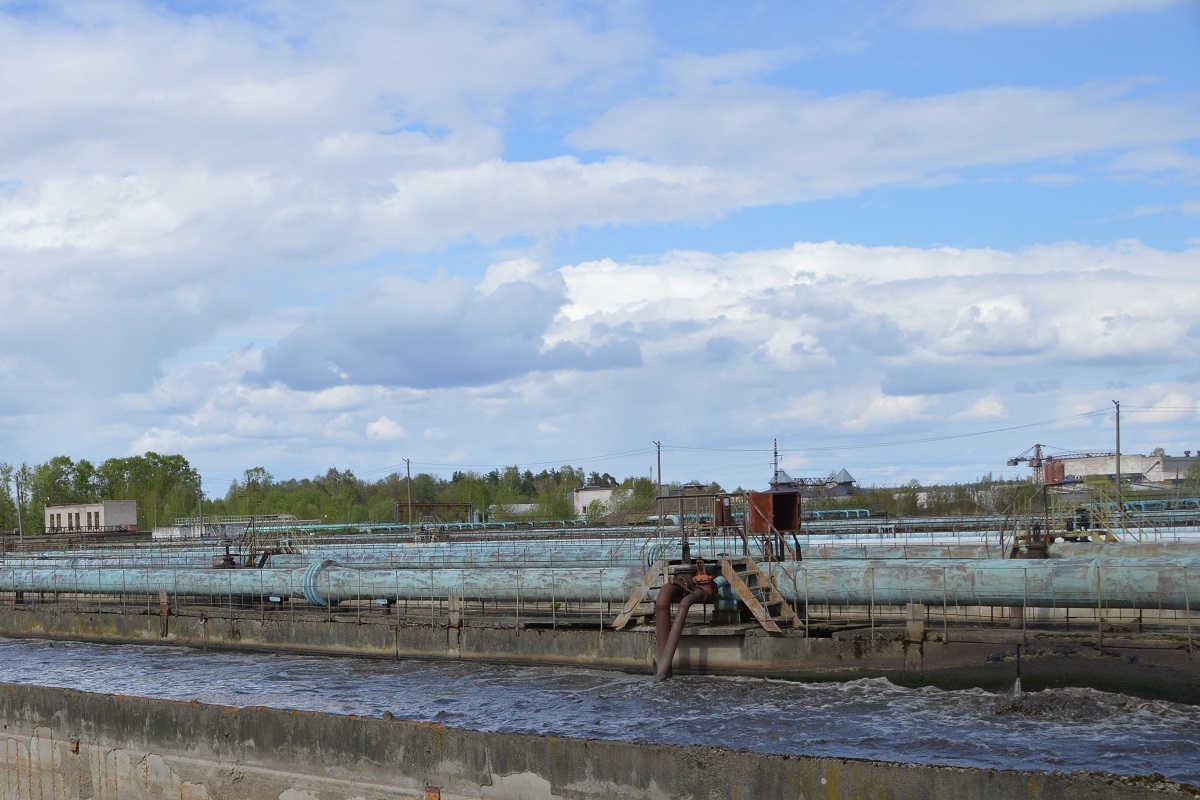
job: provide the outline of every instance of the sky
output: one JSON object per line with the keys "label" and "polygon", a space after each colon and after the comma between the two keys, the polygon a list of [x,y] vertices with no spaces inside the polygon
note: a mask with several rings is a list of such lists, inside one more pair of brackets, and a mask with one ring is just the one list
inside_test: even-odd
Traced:
{"label": "sky", "polygon": [[278,479],[314,477],[336,467],[373,481],[392,473],[574,466],[619,477],[654,474],[661,445],[662,479],[764,488],[775,456],[793,477],[822,477],[844,467],[865,487],[1029,475],[1006,462],[1041,442],[1049,452],[1113,451],[1119,401],[1122,452],[1200,450],[1200,1],[1186,0],[876,0],[725,2],[445,0],[441,2],[0,1],[0,462],[37,464],[59,455],[96,462],[149,451],[186,456],[213,496],[259,465]]}

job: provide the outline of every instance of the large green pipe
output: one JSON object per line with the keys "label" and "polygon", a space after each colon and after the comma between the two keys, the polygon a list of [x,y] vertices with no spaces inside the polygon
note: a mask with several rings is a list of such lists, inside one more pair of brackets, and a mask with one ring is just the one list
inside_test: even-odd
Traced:
{"label": "large green pipe", "polygon": [[[1195,591],[1200,587],[1200,559],[1094,559],[1076,558],[1041,560],[938,559],[932,560],[833,560],[792,562],[774,570],[781,592],[796,603],[855,605],[901,605],[909,602],[965,606],[1098,607],[1188,609],[1196,607]],[[0,591],[103,593],[193,595],[212,597],[295,597],[319,606],[354,599],[439,599],[454,595],[469,599],[622,601],[632,593],[644,576],[644,566],[486,569],[348,569],[326,560],[295,570],[263,569],[202,569],[0,568]]]}
{"label": "large green pipe", "polygon": [[504,572],[494,569],[423,569],[353,570],[327,560],[294,570],[264,569],[114,569],[102,567],[0,568],[0,591],[153,595],[159,593],[205,597],[302,598],[318,607],[355,599],[443,599],[451,595],[475,599],[549,601],[554,600],[623,601],[640,582],[644,571],[639,567],[589,568],[515,568]]}
{"label": "large green pipe", "polygon": [[1200,560],[1165,558],[1081,558],[1032,560],[977,560],[973,559],[828,561],[805,561],[780,569],[775,576],[782,592],[795,602],[852,605],[902,605],[908,603],[966,606],[1021,606],[1063,608],[1154,608],[1188,610],[1196,607],[1200,592]]}

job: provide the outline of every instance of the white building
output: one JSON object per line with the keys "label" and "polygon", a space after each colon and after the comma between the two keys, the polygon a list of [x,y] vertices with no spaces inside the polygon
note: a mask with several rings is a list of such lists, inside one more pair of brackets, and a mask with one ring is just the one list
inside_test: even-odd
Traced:
{"label": "white building", "polygon": [[67,531],[137,530],[137,512],[136,501],[105,501],[101,503],[47,505],[43,513],[46,533],[57,533]]}
{"label": "white building", "polygon": [[599,502],[606,512],[615,489],[604,487],[586,486],[573,490],[573,506],[575,513],[578,517],[585,517],[589,506],[594,502]]}
{"label": "white building", "polygon": [[[1182,482],[1198,459],[1191,451],[1185,451],[1185,456],[1122,454],[1120,469],[1124,481],[1137,482],[1172,484]],[[1066,480],[1093,477],[1115,478],[1117,469],[1116,456],[1107,454],[1085,457],[1056,458],[1052,456],[1045,458],[1046,481],[1051,483]],[[1056,471],[1061,464],[1061,474]]]}

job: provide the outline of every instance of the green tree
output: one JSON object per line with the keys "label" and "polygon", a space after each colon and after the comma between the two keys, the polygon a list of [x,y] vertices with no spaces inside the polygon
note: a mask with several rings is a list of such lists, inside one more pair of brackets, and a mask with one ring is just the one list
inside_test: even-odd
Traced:
{"label": "green tree", "polygon": [[433,476],[425,473],[421,473],[413,477],[413,501],[419,503],[431,503],[438,502],[443,489],[441,481]]}
{"label": "green tree", "polygon": [[522,478],[520,468],[516,466],[509,466],[500,474],[499,479],[496,483],[495,500],[496,504],[512,504],[524,501],[525,497],[522,487]]}
{"label": "green tree", "polygon": [[450,502],[470,503],[478,520],[486,515],[487,511],[493,503],[494,492],[486,477],[474,472],[456,473],[458,479],[451,482],[448,491]]}
{"label": "green tree", "polygon": [[1200,457],[1198,457],[1192,463],[1183,481],[1185,487],[1193,494],[1200,493]]}
{"label": "green tree", "polygon": [[31,525],[31,516],[29,510],[30,486],[33,476],[33,471],[26,463],[22,463],[20,467],[14,472],[15,499],[18,515],[18,529],[27,533],[43,530],[44,526],[44,516],[40,515],[36,517],[36,524]]}
{"label": "green tree", "polygon": [[15,466],[3,461],[0,465],[0,530],[17,530],[17,508],[15,500]]}
{"label": "green tree", "polygon": [[608,504],[611,510],[615,512],[645,512],[653,507],[657,496],[657,485],[647,477],[637,477],[635,478],[626,478],[614,492]]}
{"label": "green tree", "polygon": [[571,493],[556,491],[545,491],[537,499],[538,511],[538,518],[546,520],[566,520],[575,518],[573,499]]}
{"label": "green tree", "polygon": [[619,483],[613,476],[606,472],[602,474],[596,471],[592,471],[588,476],[587,481],[588,486],[607,488],[617,488]]}
{"label": "green tree", "polygon": [[199,476],[183,455],[163,455],[150,451],[142,455],[108,459],[94,470],[95,500],[131,500],[136,501],[139,527],[144,530],[173,523],[176,518],[195,516],[201,485]]}
{"label": "green tree", "polygon": [[601,523],[608,510],[605,504],[598,500],[593,500],[587,506],[584,512],[587,523],[594,526]]}
{"label": "green tree", "polygon": [[75,499],[74,502],[87,503],[92,503],[100,501],[100,483],[96,468],[89,461],[82,459],[75,463],[71,477],[72,489],[72,495]]}
{"label": "green tree", "polygon": [[274,482],[274,477],[263,467],[258,466],[245,470],[243,476],[242,490],[243,514],[249,516],[257,514],[272,513],[265,505],[267,495]]}
{"label": "green tree", "polygon": [[75,465],[69,456],[56,456],[45,463],[34,467],[33,479],[30,490],[44,505],[54,505],[77,502],[73,481]]}

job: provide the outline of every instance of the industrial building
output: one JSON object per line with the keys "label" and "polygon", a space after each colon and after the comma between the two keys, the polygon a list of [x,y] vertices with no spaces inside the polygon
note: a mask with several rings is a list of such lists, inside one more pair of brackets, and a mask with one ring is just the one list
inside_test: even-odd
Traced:
{"label": "industrial building", "polygon": [[127,500],[94,503],[51,505],[46,506],[44,512],[44,524],[47,534],[68,531],[137,530],[137,501]]}
{"label": "industrial building", "polygon": [[1185,450],[1183,456],[1168,455],[1159,447],[1148,456],[1134,453],[1100,452],[1070,452],[1048,453],[1045,444],[1035,444],[1018,456],[1008,459],[1008,466],[1016,466],[1025,461],[1032,470],[1032,481],[1038,484],[1053,484],[1097,478],[1115,481],[1119,469],[1122,483],[1145,484],[1178,485],[1186,481],[1200,459],[1200,454],[1193,456],[1191,450]]}
{"label": "industrial building", "polygon": [[573,490],[573,508],[577,517],[582,518],[586,516],[589,506],[593,503],[599,503],[605,512],[615,490],[609,487],[585,486]]}
{"label": "industrial building", "polygon": [[[1121,480],[1132,483],[1180,484],[1185,480],[1198,459],[1189,451],[1185,451],[1185,456],[1125,454],[1120,455]],[[1115,453],[1104,453],[1076,457],[1046,456],[1044,463],[1046,483],[1058,483],[1070,480],[1080,480],[1092,477],[1115,479],[1117,471],[1117,457]]]}

